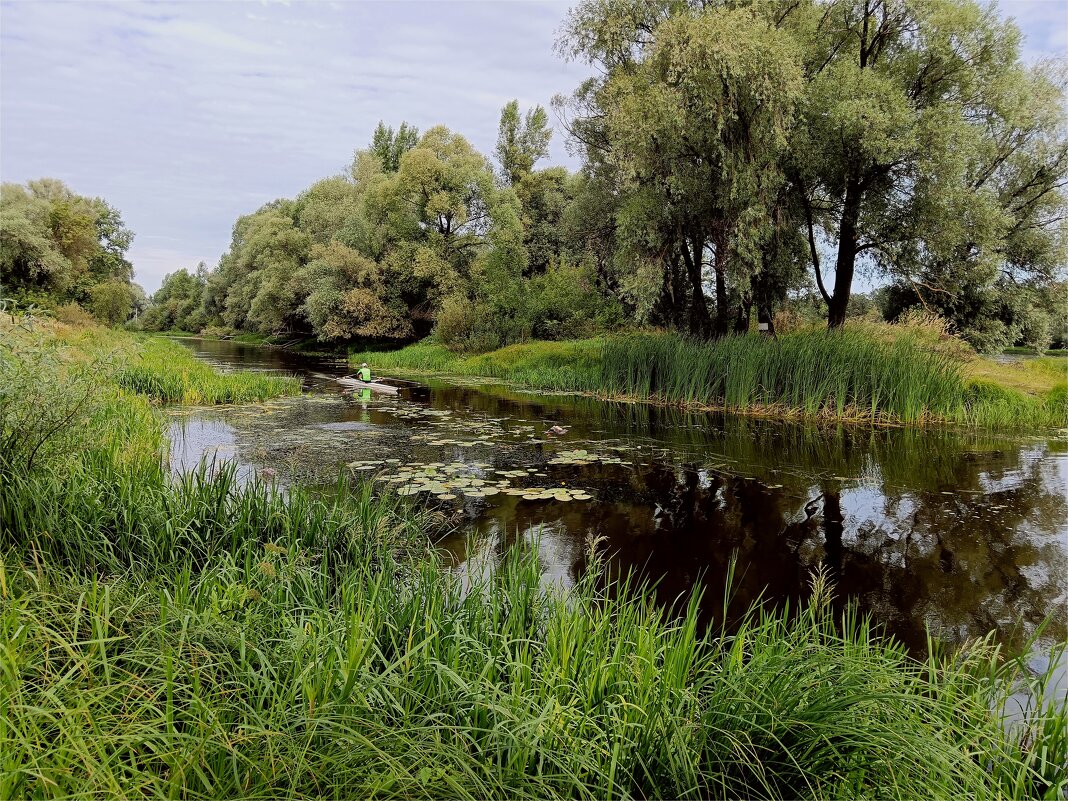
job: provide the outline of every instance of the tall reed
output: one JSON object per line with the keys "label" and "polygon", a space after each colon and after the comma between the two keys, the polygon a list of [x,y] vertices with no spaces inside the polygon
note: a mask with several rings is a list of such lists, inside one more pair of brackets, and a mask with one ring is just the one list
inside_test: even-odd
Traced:
{"label": "tall reed", "polygon": [[5,560],[0,618],[2,688],[0,795],[162,795],[247,797],[570,798],[814,798],[875,795],[892,798],[1053,797],[1065,787],[1064,709],[1036,706],[1015,730],[1005,730],[994,713],[1011,680],[989,643],[923,664],[878,636],[863,619],[834,620],[823,588],[800,616],[753,612],[735,633],[701,632],[695,604],[670,617],[629,584],[605,593],[586,580],[568,595],[545,591],[536,558],[514,551],[493,575],[468,588],[431,557],[398,563],[387,548],[376,566],[332,570],[316,553],[282,537],[238,556],[224,550],[198,569],[183,561],[157,574],[132,570],[106,580],[53,565],[40,574]]}
{"label": "tall reed", "polygon": [[357,354],[355,360],[371,359],[378,368],[482,376],[540,389],[586,392],[596,395],[786,417],[906,423],[946,422],[998,427],[1065,425],[1068,421],[1067,383],[1035,398],[1009,387],[968,377],[959,355],[934,348],[905,329],[882,335],[863,327],[834,332],[807,330],[771,338],[745,334],[702,343],[672,334],[646,333],[567,342],[533,342],[465,358],[427,341],[392,353]]}

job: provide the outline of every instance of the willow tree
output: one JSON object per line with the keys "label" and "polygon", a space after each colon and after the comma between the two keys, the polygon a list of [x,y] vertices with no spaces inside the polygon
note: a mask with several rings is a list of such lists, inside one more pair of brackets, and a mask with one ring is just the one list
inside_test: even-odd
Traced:
{"label": "willow tree", "polygon": [[[1063,198],[1059,196],[1068,165],[1064,155],[1063,106],[1044,78],[1029,74],[1019,59],[1019,32],[1012,23],[999,19],[995,9],[964,0],[921,2],[901,0],[835,0],[790,5],[781,22],[802,45],[807,73],[801,120],[793,139],[789,169],[806,211],[812,262],[819,288],[827,304],[830,327],[843,324],[858,260],[865,259],[889,274],[914,282],[942,275],[931,291],[948,291],[985,273],[990,277],[1036,236],[1043,240],[1062,215]],[[833,286],[826,287],[821,270],[821,238],[834,246]]]}
{"label": "willow tree", "polygon": [[[90,306],[95,296],[114,298],[123,292],[131,298],[132,266],[125,256],[134,236],[123,222],[119,212],[102,199],[78,195],[58,179],[30,180],[26,185],[4,184],[0,189],[0,280],[5,292],[51,304],[75,301]],[[99,308],[106,308],[109,321],[118,316],[114,304],[100,303]]]}
{"label": "willow tree", "polygon": [[419,305],[419,312],[432,319],[442,299],[453,292],[469,292],[475,285],[520,275],[525,262],[517,201],[512,191],[497,187],[490,164],[464,137],[440,125],[428,130],[417,146],[403,156],[398,170],[368,195],[368,214],[385,227],[389,245],[381,260],[392,279],[409,286],[414,306]]}
{"label": "willow tree", "polygon": [[329,242],[319,237],[297,279],[308,293],[302,309],[318,337],[335,340],[362,337],[405,339],[428,332],[447,296],[471,297],[480,292],[505,292],[508,283],[520,275],[525,262],[517,203],[513,191],[497,187],[490,163],[460,135],[440,126],[430,129],[401,154],[395,170],[386,169],[373,146],[357,153],[344,192],[347,212],[329,203],[312,216],[306,211],[299,214],[302,224],[337,216]]}
{"label": "willow tree", "polygon": [[[689,8],[677,3],[633,5],[634,16],[620,15],[619,2],[585,2],[570,18],[563,45],[601,68],[605,77],[590,81],[578,91],[571,106],[579,114],[570,127],[583,146],[592,169],[611,180],[620,195],[616,233],[622,286],[640,309],[652,309],[657,298],[670,297],[671,321],[698,335],[725,334],[739,316],[747,317],[752,298],[751,279],[761,269],[763,244],[774,234],[774,213],[783,181],[779,160],[786,147],[802,85],[801,60],[790,36],[776,29],[771,18],[750,8]],[[705,290],[707,266],[715,285],[715,320],[710,316]]]}
{"label": "willow tree", "polygon": [[230,248],[221,258],[217,271],[209,278],[203,294],[205,321],[222,323],[234,329],[258,331],[264,335],[306,330],[300,308],[306,292],[298,276],[299,269],[307,260],[312,240],[296,223],[297,207],[294,201],[282,199],[266,204],[255,212],[240,218],[234,225]]}

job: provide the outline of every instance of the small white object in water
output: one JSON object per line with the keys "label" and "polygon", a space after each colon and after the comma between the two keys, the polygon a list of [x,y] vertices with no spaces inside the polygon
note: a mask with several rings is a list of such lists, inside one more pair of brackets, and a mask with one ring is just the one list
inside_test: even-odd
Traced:
{"label": "small white object in water", "polygon": [[566,434],[570,428],[563,427],[558,425],[554,425],[545,432],[545,436],[560,436]]}

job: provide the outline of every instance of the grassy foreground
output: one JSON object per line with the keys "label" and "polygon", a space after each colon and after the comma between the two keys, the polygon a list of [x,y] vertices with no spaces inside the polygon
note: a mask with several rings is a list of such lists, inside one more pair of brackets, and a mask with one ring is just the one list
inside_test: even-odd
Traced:
{"label": "grassy foreground", "polygon": [[1037,359],[1020,366],[999,366],[982,373],[956,349],[934,342],[927,332],[889,326],[858,326],[839,332],[810,330],[780,336],[777,341],[749,334],[700,344],[674,335],[653,333],[564,342],[532,342],[473,356],[458,355],[440,345],[425,341],[391,353],[353,354],[352,362],[370,361],[375,368],[483,376],[540,389],[588,392],[604,397],[632,399],[784,417],[911,423],[948,422],[995,426],[1064,426],[1068,420],[1068,373],[1062,360]]}
{"label": "grassy foreground", "polygon": [[[56,371],[95,360],[70,333],[0,331],[0,371],[21,384],[0,383],[0,444],[30,440],[0,456],[0,797],[189,797],[591,798],[1057,797],[1068,784],[1068,717],[1041,701],[1045,683],[985,641],[919,662],[874,633],[863,619],[832,617],[828,588],[817,576],[812,602],[797,614],[753,612],[737,632],[699,631],[695,605],[668,616],[634,587],[599,588],[592,576],[568,594],[544,590],[536,559],[516,550],[494,576],[467,588],[439,564],[425,544],[434,519],[396,500],[346,485],[325,496],[239,483],[228,468],[171,480],[159,457],[165,445],[160,413],[99,369],[60,382]],[[1014,728],[1001,725],[1010,690],[1024,683],[1040,698]],[[59,428],[27,424],[26,398],[50,401],[68,424]]]}

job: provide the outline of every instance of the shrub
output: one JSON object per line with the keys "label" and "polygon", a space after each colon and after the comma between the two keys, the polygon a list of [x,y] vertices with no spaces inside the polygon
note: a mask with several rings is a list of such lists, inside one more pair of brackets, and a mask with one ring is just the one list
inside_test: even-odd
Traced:
{"label": "shrub", "polygon": [[70,302],[62,305],[55,308],[52,313],[55,319],[59,322],[76,327],[89,327],[97,325],[97,319],[78,304],[74,302]]}
{"label": "shrub", "polygon": [[90,307],[93,315],[99,320],[109,326],[114,326],[126,321],[130,316],[133,310],[134,298],[133,291],[128,283],[114,280],[98,284],[90,290],[91,302]]}

